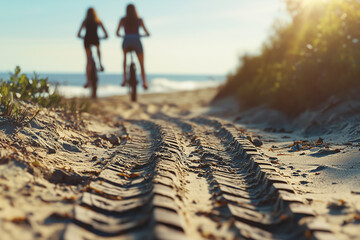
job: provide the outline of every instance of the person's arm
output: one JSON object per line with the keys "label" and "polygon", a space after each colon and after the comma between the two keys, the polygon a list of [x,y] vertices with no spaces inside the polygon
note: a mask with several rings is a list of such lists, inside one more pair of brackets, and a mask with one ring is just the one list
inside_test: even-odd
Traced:
{"label": "person's arm", "polygon": [[85,22],[82,23],[77,35],[78,38],[85,38],[81,36],[81,32],[82,30],[85,26]]}
{"label": "person's arm", "polygon": [[117,36],[120,37],[121,37],[120,30],[121,28],[124,24],[124,19],[122,18],[119,23],[116,33]]}
{"label": "person's arm", "polygon": [[143,20],[141,18],[140,24],[141,26],[144,30],[147,36],[150,36],[150,34],[144,24]]}
{"label": "person's arm", "polygon": [[106,30],[101,21],[100,24],[99,24],[102,29],[105,35],[104,38],[105,39],[109,38],[108,37],[107,31]]}

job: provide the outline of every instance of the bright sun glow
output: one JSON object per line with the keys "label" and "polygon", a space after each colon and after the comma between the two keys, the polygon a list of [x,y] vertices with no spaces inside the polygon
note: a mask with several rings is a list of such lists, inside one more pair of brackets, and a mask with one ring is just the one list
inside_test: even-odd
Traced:
{"label": "bright sun glow", "polygon": [[326,2],[328,0],[301,0],[302,4],[303,7],[307,7],[311,5],[315,5],[317,4]]}

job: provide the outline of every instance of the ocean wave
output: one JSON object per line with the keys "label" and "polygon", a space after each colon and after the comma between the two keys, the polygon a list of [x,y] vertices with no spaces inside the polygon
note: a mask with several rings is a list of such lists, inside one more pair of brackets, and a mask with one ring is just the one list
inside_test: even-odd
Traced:
{"label": "ocean wave", "polygon": [[[62,95],[69,98],[72,97],[79,97],[90,96],[90,93],[91,89],[89,88],[85,88],[80,86],[60,85],[57,88],[58,92]],[[100,85],[97,90],[97,94],[99,97],[103,97],[119,95],[124,95],[127,93],[127,89],[118,85]]]}
{"label": "ocean wave", "polygon": [[[190,81],[192,80],[184,81],[176,81],[165,78],[154,78],[149,80],[149,88],[147,91],[143,91],[142,84],[138,84],[138,93],[159,93],[179,91],[183,91],[194,90],[202,88],[216,87],[223,83],[223,79],[218,79],[202,81]],[[119,85],[109,84],[107,85],[99,85],[98,88],[97,93],[99,97],[105,97],[119,95],[126,95],[129,91],[127,87],[122,87]],[[59,85],[57,88],[60,94],[64,95],[66,97],[71,97],[90,96],[90,89],[86,89],[81,86]]]}

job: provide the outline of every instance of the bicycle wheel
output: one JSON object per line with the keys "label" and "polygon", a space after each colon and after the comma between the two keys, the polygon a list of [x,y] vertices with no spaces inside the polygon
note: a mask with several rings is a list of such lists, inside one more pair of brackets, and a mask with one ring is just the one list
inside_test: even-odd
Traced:
{"label": "bicycle wheel", "polygon": [[134,86],[131,86],[131,101],[136,102],[137,100],[137,89],[136,85],[132,85]]}
{"label": "bicycle wheel", "polygon": [[134,63],[131,63],[130,68],[130,77],[129,81],[130,89],[131,101],[136,102],[137,100],[137,86],[136,71],[136,67]]}
{"label": "bicycle wheel", "polygon": [[91,70],[90,81],[91,92],[91,96],[93,99],[97,98],[97,84],[98,78],[97,71],[95,65],[93,65]]}
{"label": "bicycle wheel", "polygon": [[93,99],[97,98],[97,92],[96,94],[97,90],[97,81],[93,81],[91,84],[91,96]]}

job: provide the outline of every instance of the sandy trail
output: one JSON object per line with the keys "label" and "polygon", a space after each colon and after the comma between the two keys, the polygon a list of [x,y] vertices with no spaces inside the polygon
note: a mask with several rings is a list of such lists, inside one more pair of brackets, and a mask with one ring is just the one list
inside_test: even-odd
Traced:
{"label": "sandy trail", "polygon": [[[110,237],[136,239],[232,239],[236,238],[265,239],[305,239],[309,234],[320,239],[332,237],[330,229],[325,223],[315,217],[310,207],[306,206],[294,193],[291,186],[280,175],[267,159],[263,158],[250,143],[247,139],[243,138],[231,123],[226,124],[214,119],[201,118],[189,120],[160,120],[132,121],[124,126],[134,130],[128,143],[120,146],[114,159],[87,187],[79,205],[75,207],[74,221],[65,229],[64,239],[97,239]],[[182,151],[190,146],[192,151]]]}
{"label": "sandy trail", "polygon": [[[333,234],[334,226],[328,224],[309,203],[307,194],[299,183],[293,187],[295,176],[289,176],[282,168],[286,162],[279,164],[267,150],[269,144],[281,144],[280,140],[266,142],[271,136],[263,135],[264,147],[255,147],[248,135],[261,137],[261,131],[250,133],[243,127],[230,121],[235,118],[238,109],[232,100],[226,99],[208,106],[217,89],[204,89],[191,92],[141,95],[138,103],[131,103],[127,96],[98,99],[93,106],[94,115],[84,115],[82,125],[58,115],[51,117],[41,116],[42,124],[50,127],[25,128],[17,138],[22,137],[25,142],[35,142],[31,163],[21,160],[22,154],[14,165],[3,157],[10,153],[3,151],[0,166],[0,179],[5,179],[0,185],[4,190],[0,197],[3,204],[0,208],[0,219],[5,223],[0,226],[4,239],[174,239],[339,239],[357,239]],[[42,207],[42,213],[31,208]],[[357,232],[356,227],[351,232],[352,236]],[[17,167],[19,163],[26,165],[21,168]],[[20,190],[23,196],[17,199]],[[39,183],[44,190],[39,191]],[[5,141],[0,144],[13,144]],[[49,156],[48,151],[56,152]],[[23,203],[31,200],[31,204]]]}
{"label": "sandy trail", "polygon": [[[201,90],[196,100],[184,97],[184,101],[177,100],[182,94],[158,96],[153,100],[151,95],[146,96],[136,104],[127,103],[125,99],[119,100],[122,104],[117,105],[107,99],[99,100],[99,109],[115,118],[124,120],[124,126],[130,139],[117,147],[114,159],[85,189],[81,202],[75,207],[74,221],[65,228],[64,239],[231,239],[306,239],[312,237],[316,239],[330,239],[334,237],[329,227],[321,219],[317,218],[311,208],[295,195],[294,190],[273,166],[268,158],[262,156],[240,130],[231,123],[210,117],[194,117],[209,110],[204,105],[214,91]],[[100,108],[106,104],[106,109]]]}

